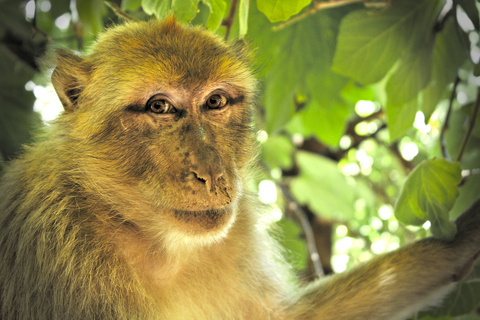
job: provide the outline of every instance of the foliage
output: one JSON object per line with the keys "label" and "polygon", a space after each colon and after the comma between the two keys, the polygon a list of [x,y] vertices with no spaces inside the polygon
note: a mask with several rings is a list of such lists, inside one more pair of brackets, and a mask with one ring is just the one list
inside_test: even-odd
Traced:
{"label": "foliage", "polygon": [[[395,206],[396,217],[402,222],[413,225],[421,225],[428,220],[432,221],[432,232],[434,236],[449,241],[453,240],[456,233],[456,227],[454,223],[449,221],[449,212],[453,206],[458,195],[458,190],[457,186],[461,181],[461,171],[459,163],[451,163],[443,159],[424,160],[412,171],[408,179],[403,186]],[[417,195],[415,198],[411,195]]]}
{"label": "foliage", "polygon": [[[61,0],[38,0],[35,13],[34,1],[0,0],[0,160],[6,161],[18,152],[21,144],[30,141],[30,133],[40,122],[38,110],[48,107],[40,94],[48,82],[39,73],[37,58],[43,56],[46,43],[84,51],[103,28],[124,19],[162,18],[173,13],[178,21],[204,26],[231,40],[243,37],[256,49],[258,73],[262,84],[257,123],[259,130],[258,139],[262,148],[261,159],[266,167],[263,178],[286,186],[306,212],[311,222],[317,216],[334,223],[336,240],[333,266],[339,271],[371,256],[397,247],[411,240],[431,234],[442,239],[452,239],[456,231],[452,220],[480,194],[480,122],[477,93],[480,82],[479,12],[476,0],[378,0],[368,1],[350,0],[328,1],[292,0],[174,0],[77,0],[71,3]],[[443,307],[418,315],[416,319],[473,319],[472,311],[480,305],[480,266],[447,299]],[[274,204],[287,213],[276,225],[284,234],[283,242],[294,267],[300,270],[306,266],[306,245],[299,235],[301,231],[292,222],[280,196]]]}

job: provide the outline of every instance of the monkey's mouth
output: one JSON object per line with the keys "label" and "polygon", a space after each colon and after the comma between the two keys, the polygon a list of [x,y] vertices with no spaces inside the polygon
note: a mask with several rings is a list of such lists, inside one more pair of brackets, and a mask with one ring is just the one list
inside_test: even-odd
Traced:
{"label": "monkey's mouth", "polygon": [[219,228],[226,224],[232,215],[233,210],[230,206],[226,206],[228,207],[217,209],[199,210],[195,211],[179,210],[174,210],[174,215],[175,219],[188,225],[191,227],[195,227],[206,231],[209,230],[214,230]]}
{"label": "monkey's mouth", "polygon": [[176,203],[174,207],[170,207],[167,211],[167,216],[175,230],[182,232],[182,230],[190,235],[208,235],[212,236],[225,235],[229,229],[235,222],[239,209],[238,205],[241,198],[241,194],[242,186],[239,180],[235,182],[236,188],[229,195],[228,199],[216,197],[185,197]]}

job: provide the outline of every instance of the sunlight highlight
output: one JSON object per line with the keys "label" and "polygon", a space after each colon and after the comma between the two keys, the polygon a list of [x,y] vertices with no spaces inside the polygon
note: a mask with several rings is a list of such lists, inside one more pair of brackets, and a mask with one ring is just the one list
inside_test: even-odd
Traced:
{"label": "sunlight highlight", "polygon": [[276,202],[277,198],[277,192],[275,183],[269,180],[264,180],[259,183],[259,193],[260,199],[263,203],[270,204]]}
{"label": "sunlight highlight", "polygon": [[57,118],[59,114],[63,111],[63,107],[52,85],[45,87],[36,84],[30,81],[25,85],[25,89],[34,93],[36,100],[34,103],[34,111],[40,113],[43,121],[47,124],[51,121]]}

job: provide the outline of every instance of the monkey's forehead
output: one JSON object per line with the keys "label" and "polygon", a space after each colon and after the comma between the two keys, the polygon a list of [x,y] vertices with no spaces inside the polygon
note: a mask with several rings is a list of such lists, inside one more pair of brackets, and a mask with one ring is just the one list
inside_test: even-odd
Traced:
{"label": "monkey's forehead", "polygon": [[87,58],[95,66],[101,66],[102,73],[118,74],[130,79],[143,78],[168,79],[169,83],[177,81],[183,83],[215,80],[224,78],[247,77],[251,76],[250,60],[247,48],[239,43],[228,44],[213,33],[198,27],[189,27],[178,24],[172,17],[162,22],[156,21],[128,23],[108,30],[100,36],[92,51],[91,55]]}

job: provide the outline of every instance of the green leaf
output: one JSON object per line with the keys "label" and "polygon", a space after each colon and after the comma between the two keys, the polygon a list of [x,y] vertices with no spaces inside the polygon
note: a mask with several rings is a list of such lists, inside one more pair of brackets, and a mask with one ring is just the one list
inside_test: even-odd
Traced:
{"label": "green leaf", "polygon": [[304,120],[306,118],[305,113],[307,112],[303,111],[295,114],[285,127],[286,131],[290,134],[299,134],[304,137],[306,137],[310,136],[314,134],[312,130],[311,126],[309,126],[305,125]]}
{"label": "green leaf", "polygon": [[302,204],[307,205],[316,213],[328,219],[333,218],[344,220],[353,218],[354,212],[355,190],[347,181],[345,177],[338,168],[337,163],[324,157],[305,152],[298,152],[296,159],[297,163],[300,168],[300,175],[292,181],[290,188],[292,193],[297,201]]}
{"label": "green leaf", "polygon": [[445,94],[445,90],[448,84],[454,81],[458,69],[467,58],[467,54],[463,49],[463,45],[459,37],[459,33],[456,25],[454,21],[450,20],[446,22],[442,32],[437,35],[435,42],[431,79],[427,86],[422,92],[423,102],[421,105],[421,109],[425,115],[425,119],[428,120],[435,109],[439,101]]}
{"label": "green leaf", "polygon": [[122,0],[121,5],[121,10],[125,11],[128,10],[135,10],[142,5],[142,0]]}
{"label": "green leaf", "polygon": [[258,9],[272,22],[283,21],[289,19],[293,15],[297,14],[302,9],[309,4],[310,4],[311,0],[258,0],[257,5]]}
{"label": "green leaf", "polygon": [[249,7],[250,1],[248,0],[240,0],[239,7],[239,35],[242,36],[246,34],[248,30],[248,25]]}
{"label": "green leaf", "polygon": [[[460,151],[463,140],[467,131],[468,124],[471,119],[471,114],[467,111],[473,111],[473,104],[467,104],[459,110],[461,112],[452,112],[450,116],[449,123],[449,128],[456,128],[453,130],[447,130],[445,134],[445,143],[449,156],[450,154],[454,159]],[[462,159],[462,165],[464,168],[473,169],[479,167],[479,161],[480,139],[476,137],[475,131],[477,130],[477,125],[474,125],[473,131],[465,150]],[[477,115],[477,124],[480,115]]]}
{"label": "green leaf", "polygon": [[76,5],[79,17],[83,24],[85,29],[85,33],[96,34],[103,30],[103,17],[106,13],[106,9],[103,0],[77,0]]}
{"label": "green leaf", "polygon": [[352,111],[346,103],[341,101],[333,101],[328,104],[321,104],[316,100],[312,100],[301,114],[302,116],[304,126],[305,125],[307,132],[312,132],[316,135],[318,139],[327,144],[334,146],[338,145],[339,142],[344,133],[346,122]]}
{"label": "green leaf", "polygon": [[154,14],[157,18],[162,19],[168,15],[173,13],[176,19],[179,21],[186,23],[190,22],[195,16],[197,12],[197,7],[199,0],[160,0],[162,1],[154,0],[142,0],[142,7],[145,12],[149,15]]}
{"label": "green leaf", "polygon": [[264,162],[271,168],[275,168],[279,167],[284,169],[288,169],[292,167],[293,163],[292,155],[294,148],[290,140],[283,136],[278,135],[270,138],[264,143],[262,145],[262,150],[261,157]]}
{"label": "green leaf", "polygon": [[422,89],[428,84],[431,74],[433,50],[433,37],[427,36],[422,43],[415,51],[408,51],[397,68],[388,81],[386,86],[387,98],[388,98],[387,103],[394,105],[402,105],[415,98]]}
{"label": "green leaf", "polygon": [[210,14],[206,24],[206,27],[210,30],[214,31],[217,30],[221,23],[226,9],[226,2],[223,0],[202,0],[202,2],[206,4],[209,8],[210,10]]}
{"label": "green leaf", "polygon": [[431,209],[440,209],[436,211],[439,214],[434,217],[439,219],[435,220],[431,223],[431,230],[433,235],[438,238],[444,240],[449,241],[453,240],[457,232],[457,228],[455,223],[445,218],[446,215],[448,218],[448,211],[444,212],[444,207],[439,206]]}
{"label": "green leaf", "polygon": [[349,104],[342,99],[340,89],[347,85],[348,79],[329,70],[324,70],[324,77],[319,77],[317,73],[311,72],[306,74],[307,87],[311,96],[311,100],[307,104],[306,110],[303,113],[303,123],[308,127],[307,130],[311,131],[324,143],[334,146],[338,144],[345,130],[346,121],[353,111],[353,104]]}
{"label": "green leaf", "polygon": [[[461,188],[459,188],[459,195],[456,202],[454,206],[450,212],[450,215],[455,218],[459,216],[463,212],[478,198],[478,191],[480,184],[480,175],[473,174],[467,177],[464,181]],[[473,158],[472,156],[472,160],[478,160],[478,158]]]}
{"label": "green leaf", "polygon": [[423,41],[426,34],[431,35],[431,28],[435,22],[436,15],[443,2],[436,0],[403,0],[394,2],[391,6],[380,12],[372,12],[368,10],[359,10],[352,13],[343,19],[340,29],[337,48],[333,62],[332,68],[339,73],[350,77],[363,84],[367,84],[376,82],[383,78],[398,59],[406,52],[410,51],[414,52]]}
{"label": "green leaf", "polygon": [[449,220],[449,212],[453,206],[458,195],[458,185],[461,180],[461,171],[459,163],[451,163],[443,159],[425,160],[421,163],[411,172],[403,186],[395,205],[395,215],[399,221],[413,225],[422,225],[426,220],[430,220],[432,225],[432,232],[436,237],[447,240],[451,240],[457,231]]}
{"label": "green leaf", "polygon": [[294,221],[290,220],[283,219],[277,222],[277,226],[280,228],[279,232],[274,234],[274,236],[280,245],[285,249],[284,254],[286,261],[297,270],[304,270],[307,265],[308,249],[305,242],[302,238],[302,230]]}
{"label": "green leaf", "polygon": [[[333,10],[327,14],[322,12],[307,18],[285,29],[275,32],[271,30],[270,23],[261,15],[266,22],[262,21],[254,10],[252,17],[249,34],[253,36],[263,60],[271,63],[264,78],[263,102],[265,107],[266,129],[270,133],[280,129],[291,120],[295,112],[295,98],[299,93],[313,100],[322,108],[332,105],[338,105],[341,100],[341,90],[346,83],[347,79],[332,72],[330,68],[336,41],[339,20],[349,11],[347,7],[340,10]],[[316,125],[337,120],[324,118],[317,120]]]}
{"label": "green leaf", "polygon": [[376,101],[376,97],[374,91],[371,86],[364,86],[354,82],[355,81],[349,81],[347,85],[342,89],[342,97],[347,101],[355,105],[358,101],[363,100],[372,101]]}
{"label": "green leaf", "polygon": [[170,10],[169,1],[146,0],[145,0],[142,0],[141,5],[142,3],[142,8],[145,12],[146,14],[150,15],[154,15],[159,19],[163,18],[168,15],[171,11]]}
{"label": "green leaf", "polygon": [[401,137],[406,131],[408,129],[413,125],[418,106],[417,105],[417,101],[418,100],[414,99],[409,102],[402,105],[399,105],[387,103],[386,107],[386,111],[388,127],[389,132],[390,136],[390,141],[394,141]]}

